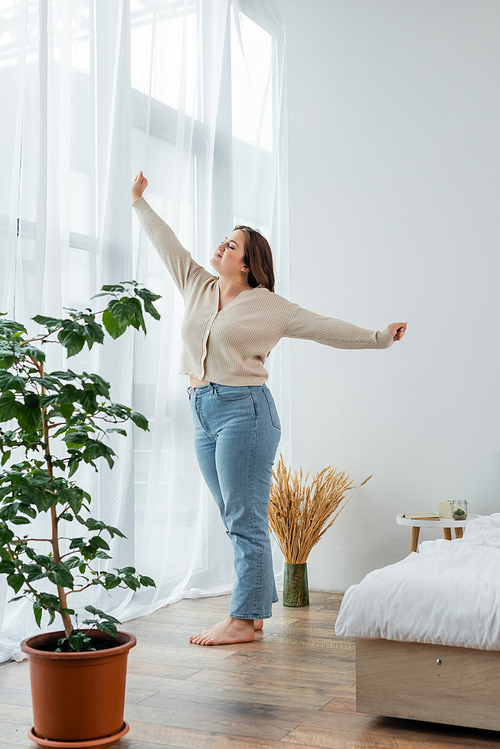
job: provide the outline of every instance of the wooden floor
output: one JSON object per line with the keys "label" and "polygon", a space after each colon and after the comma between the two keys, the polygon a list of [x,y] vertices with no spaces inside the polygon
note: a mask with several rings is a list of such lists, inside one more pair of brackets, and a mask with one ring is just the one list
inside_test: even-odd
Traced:
{"label": "wooden floor", "polygon": [[[281,603],[274,605],[274,616],[251,644],[205,648],[189,644],[187,637],[228,615],[229,597],[181,601],[146,617],[129,622],[122,628],[137,635],[139,645],[130,652],[127,702],[125,716],[131,726],[130,733],[116,745],[117,749],[265,749],[305,749],[313,746],[328,749],[432,749],[456,747],[483,748],[500,746],[500,735],[492,732],[449,727],[426,723],[373,717],[355,713],[355,659],[354,640],[335,637],[334,624],[342,596],[328,593],[311,593],[311,606],[298,609],[284,608]],[[31,717],[27,662],[6,664],[0,668],[0,749],[35,746],[26,736]]]}

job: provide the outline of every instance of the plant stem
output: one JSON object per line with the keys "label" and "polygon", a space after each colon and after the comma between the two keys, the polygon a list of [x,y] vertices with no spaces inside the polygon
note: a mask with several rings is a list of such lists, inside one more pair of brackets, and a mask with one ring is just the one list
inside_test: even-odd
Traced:
{"label": "plant stem", "polygon": [[[60,564],[61,560],[58,535],[58,524],[59,520],[57,515],[56,506],[50,507],[52,535],[51,542],[53,551],[54,561]],[[66,593],[63,587],[58,585],[57,587],[60,609],[60,614],[62,618],[65,634],[68,639],[73,630],[73,628],[69,614],[63,612],[63,609],[67,609]],[[44,441],[46,443],[45,454],[47,457],[47,470],[51,481],[53,481],[53,468],[50,455],[49,434],[49,426],[47,418],[47,409],[42,407],[42,418]],[[43,380],[44,368],[43,362],[41,365],[41,376]],[[42,386],[42,395],[45,395],[45,388]]]}

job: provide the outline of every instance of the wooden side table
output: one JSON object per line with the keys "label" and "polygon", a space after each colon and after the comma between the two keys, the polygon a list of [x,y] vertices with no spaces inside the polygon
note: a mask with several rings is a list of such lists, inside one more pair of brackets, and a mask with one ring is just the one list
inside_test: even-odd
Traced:
{"label": "wooden side table", "polygon": [[452,529],[454,529],[456,538],[463,538],[463,528],[467,525],[469,521],[481,516],[477,514],[468,514],[467,519],[463,521],[457,521],[445,518],[441,518],[438,520],[416,520],[405,518],[403,513],[396,517],[397,524],[412,527],[410,549],[410,553],[417,552],[420,528],[442,528],[445,540],[452,540]]}

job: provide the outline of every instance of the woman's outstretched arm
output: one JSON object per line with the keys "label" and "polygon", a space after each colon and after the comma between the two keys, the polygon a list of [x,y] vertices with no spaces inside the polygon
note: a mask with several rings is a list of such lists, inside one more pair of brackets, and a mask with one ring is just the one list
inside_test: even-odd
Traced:
{"label": "woman's outstretched arm", "polygon": [[131,187],[131,196],[132,204],[145,231],[170,273],[179,290],[183,294],[189,278],[194,274],[205,274],[208,278],[213,276],[196,262],[191,255],[182,245],[173,231],[155,212],[142,196],[149,183],[141,171],[136,177]]}
{"label": "woman's outstretched arm", "polygon": [[408,323],[393,323],[382,331],[365,329],[336,318],[325,317],[295,305],[295,312],[288,325],[285,333],[286,337],[311,340],[337,348],[346,349],[361,349],[365,348],[378,349],[388,348],[403,337]]}

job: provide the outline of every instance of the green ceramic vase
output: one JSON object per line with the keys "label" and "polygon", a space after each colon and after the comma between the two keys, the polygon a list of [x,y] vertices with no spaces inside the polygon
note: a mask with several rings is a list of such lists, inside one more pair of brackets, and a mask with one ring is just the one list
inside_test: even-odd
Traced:
{"label": "green ceramic vase", "polygon": [[308,586],[307,563],[296,564],[292,563],[285,563],[284,574],[283,601],[283,605],[289,607],[299,607],[309,605],[309,591]]}

